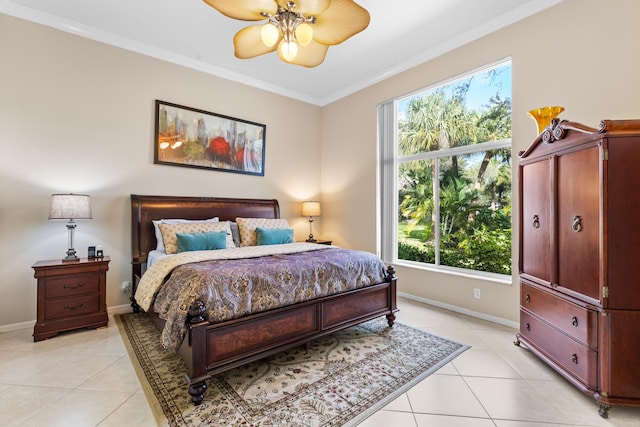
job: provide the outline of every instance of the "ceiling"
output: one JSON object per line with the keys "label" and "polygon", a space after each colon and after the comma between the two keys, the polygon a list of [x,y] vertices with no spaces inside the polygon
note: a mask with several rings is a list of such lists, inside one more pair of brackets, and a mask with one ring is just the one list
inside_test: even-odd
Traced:
{"label": "ceiling", "polygon": [[224,16],[200,0],[0,0],[0,12],[140,53],[321,106],[343,97],[561,2],[555,0],[355,0],[371,14],[371,22],[365,30],[339,45],[330,47],[324,62],[316,68],[306,68],[281,62],[275,53],[246,60],[236,59],[233,52],[233,37],[236,32],[252,23],[234,20]]}

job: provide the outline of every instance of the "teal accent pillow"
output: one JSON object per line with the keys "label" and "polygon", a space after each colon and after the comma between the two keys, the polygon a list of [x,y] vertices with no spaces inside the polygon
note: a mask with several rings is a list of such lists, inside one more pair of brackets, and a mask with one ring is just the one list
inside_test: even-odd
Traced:
{"label": "teal accent pillow", "polygon": [[217,232],[207,232],[185,233],[176,233],[178,248],[177,252],[206,250],[225,249],[226,247],[226,240],[227,234],[224,230]]}
{"label": "teal accent pillow", "polygon": [[290,243],[294,243],[293,234],[294,236],[294,229],[278,229],[264,228],[258,227],[255,229],[256,233],[257,245],[269,245]]}

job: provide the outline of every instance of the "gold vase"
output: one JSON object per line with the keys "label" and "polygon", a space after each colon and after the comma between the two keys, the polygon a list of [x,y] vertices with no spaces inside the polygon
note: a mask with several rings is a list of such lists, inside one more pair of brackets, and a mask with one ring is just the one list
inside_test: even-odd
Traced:
{"label": "gold vase", "polygon": [[559,115],[563,110],[564,112],[564,107],[558,106],[548,106],[529,111],[528,114],[531,117],[536,121],[538,134],[542,133],[546,127],[550,124],[551,120]]}

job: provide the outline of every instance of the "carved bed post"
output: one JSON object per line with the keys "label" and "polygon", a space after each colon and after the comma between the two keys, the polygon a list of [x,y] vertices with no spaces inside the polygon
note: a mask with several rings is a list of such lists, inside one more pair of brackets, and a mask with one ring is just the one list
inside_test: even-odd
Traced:
{"label": "carved bed post", "polygon": [[206,369],[207,361],[207,339],[206,341],[207,327],[206,308],[204,303],[199,300],[195,300],[191,305],[188,312],[187,321],[189,327],[188,336],[184,339],[189,339],[189,344],[191,348],[191,360],[188,367],[189,372],[185,375],[188,385],[188,392],[191,396],[192,403],[197,406],[202,402],[207,387],[206,383],[207,373]]}
{"label": "carved bed post", "polygon": [[397,308],[396,295],[396,284],[397,280],[395,274],[395,269],[392,265],[388,265],[386,272],[386,280],[390,281],[389,293],[391,314],[386,315],[389,327],[392,327],[394,323],[396,318],[395,313],[399,310]]}

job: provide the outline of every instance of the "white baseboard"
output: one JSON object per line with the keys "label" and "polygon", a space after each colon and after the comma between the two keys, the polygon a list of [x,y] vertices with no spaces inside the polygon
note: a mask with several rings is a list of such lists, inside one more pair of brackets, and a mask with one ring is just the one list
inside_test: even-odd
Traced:
{"label": "white baseboard", "polygon": [[[29,328],[33,328],[35,324],[36,320],[34,320],[23,322],[11,324],[4,325],[0,325],[0,333],[9,332],[17,330]],[[129,304],[125,304],[121,305],[109,307],[107,309],[108,314],[121,314],[128,313],[133,311]]]}
{"label": "white baseboard", "polygon": [[5,325],[0,325],[0,333],[8,332],[23,329],[29,328],[33,328],[35,324],[35,318],[34,320],[25,322],[11,324]]}
{"label": "white baseboard", "polygon": [[133,310],[130,304],[122,304],[124,305],[112,306],[107,308],[108,315],[109,314],[123,314],[133,312]]}
{"label": "white baseboard", "polygon": [[489,315],[460,307],[421,297],[401,292],[397,292],[398,296],[411,300],[431,305],[451,311],[495,323],[516,329],[520,327],[519,323],[514,321]]}

